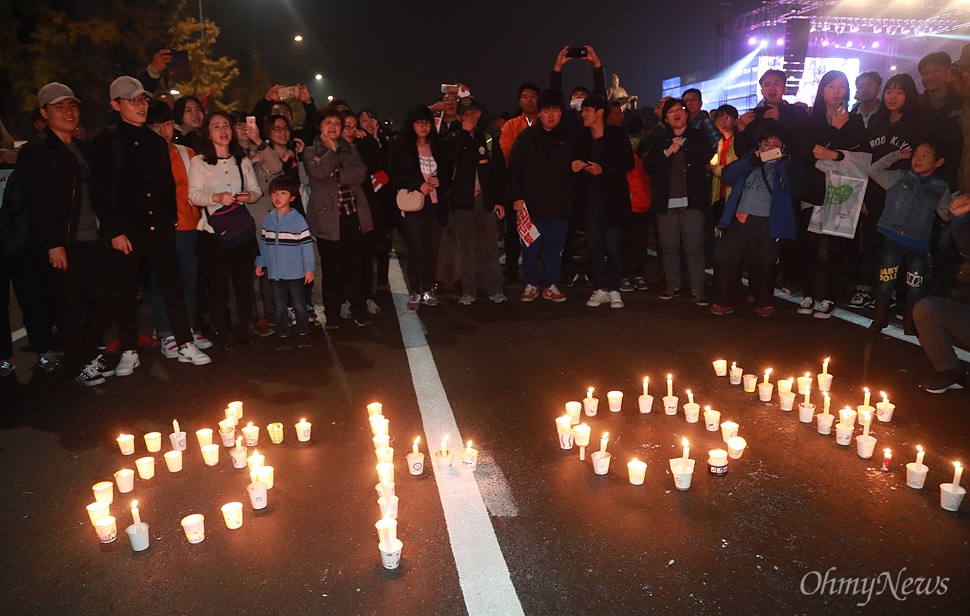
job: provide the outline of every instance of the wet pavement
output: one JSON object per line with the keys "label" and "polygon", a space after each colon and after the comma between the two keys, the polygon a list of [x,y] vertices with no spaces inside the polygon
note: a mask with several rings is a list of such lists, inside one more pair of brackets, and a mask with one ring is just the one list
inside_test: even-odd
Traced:
{"label": "wet pavement", "polygon": [[[164,359],[157,350],[143,351],[141,368],[95,389],[76,386],[69,374],[30,372],[31,355],[18,350],[18,378],[0,380],[0,472],[7,497],[0,518],[5,548],[0,555],[4,581],[0,602],[5,613],[179,613],[500,614],[667,613],[684,609],[696,614],[964,613],[970,594],[970,504],[953,513],[941,510],[939,484],[951,480],[954,460],[970,462],[968,393],[927,396],[916,387],[928,366],[919,347],[835,319],[827,322],[795,315],[795,305],[779,302],[778,317],[762,320],[751,309],[718,319],[684,298],[663,302],[654,291],[624,294],[624,310],[585,307],[586,288],[570,290],[565,304],[517,302],[513,286],[510,304],[494,305],[483,297],[466,308],[449,293],[438,306],[405,315],[386,298],[373,328],[314,329],[312,350],[275,351],[275,338],[260,339],[258,347],[212,352],[213,364],[199,368]],[[772,380],[818,372],[824,357],[831,357],[832,410],[862,404],[863,386],[888,393],[896,408],[891,423],[872,422],[877,454],[868,460],[798,420],[798,411],[781,412],[776,391],[768,404],[715,376],[710,361],[722,357],[757,375],[772,367]],[[170,432],[173,418],[190,434],[182,473],[170,474],[158,452],[154,480],[136,480],[133,493],[114,496],[119,527],[130,525],[129,501],[138,498],[141,519],[150,525],[151,548],[134,555],[126,536],[102,546],[85,512],[93,485],[145,454],[144,432]],[[255,512],[247,501],[248,472],[234,469],[224,448],[218,466],[206,467],[192,432],[215,425],[232,399],[244,401],[245,417],[261,427],[259,451],[276,470],[267,510]],[[434,417],[451,412],[461,435],[482,452],[469,499],[482,499],[491,529],[470,523],[441,502],[466,472],[408,475],[403,458],[418,434],[424,454],[440,440]],[[405,544],[399,570],[384,570],[377,544],[376,462],[365,405],[382,401],[397,462],[395,489],[400,501],[398,535]],[[687,390],[738,424],[748,447],[721,478],[706,473],[707,451],[725,446],[719,435],[659,408],[668,372],[683,404]],[[609,431],[610,474],[599,477],[575,449],[560,450],[555,422],[567,401],[580,399],[594,386],[601,410],[584,420],[592,429],[590,454]],[[685,436],[697,465],[689,491],[676,491],[667,460],[680,456]],[[475,568],[474,541],[493,531],[505,567]],[[922,490],[907,488],[904,464],[915,460],[917,443],[925,447],[929,475]],[[178,522],[191,512],[205,515],[206,539],[189,545]],[[245,503],[243,528],[228,530],[219,506],[235,500]],[[635,457],[648,464],[644,486],[630,485],[625,464]],[[657,399],[649,415],[636,410],[644,375]],[[114,439],[122,432],[136,435],[136,456],[122,456]],[[447,402],[423,398],[430,373],[437,374]],[[314,424],[310,443],[297,443],[293,426],[303,416]],[[279,420],[286,429],[282,445],[269,444],[264,426]],[[606,391],[625,392],[621,413],[607,411]],[[889,472],[879,470],[885,446],[894,452]],[[514,604],[500,591],[504,580],[512,580]]]}

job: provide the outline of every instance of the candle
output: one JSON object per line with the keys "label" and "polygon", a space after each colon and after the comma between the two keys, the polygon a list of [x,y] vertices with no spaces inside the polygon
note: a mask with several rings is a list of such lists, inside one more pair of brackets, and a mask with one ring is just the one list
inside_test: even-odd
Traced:
{"label": "candle", "polygon": [[863,439],[867,439],[869,435],[870,422],[871,418],[871,414],[864,411],[863,414]]}
{"label": "candle", "polygon": [[773,369],[769,368],[768,368],[764,374],[764,383],[767,384],[769,383],[769,376]]}
{"label": "candle", "polygon": [[396,537],[397,522],[391,518],[392,510],[389,506],[384,516],[376,525],[377,528],[380,534],[381,541],[387,549],[391,548],[392,542]]}
{"label": "candle", "polygon": [[602,435],[600,446],[600,450],[601,456],[605,454],[607,446],[609,433],[607,432]]}
{"label": "candle", "polygon": [[416,455],[419,454],[419,448],[420,436],[418,436],[415,440],[413,444],[412,452]]}
{"label": "candle", "polygon": [[668,397],[672,397],[672,375],[668,373],[667,382],[667,395]]}
{"label": "candle", "polygon": [[196,431],[197,438],[200,448],[204,447],[208,445],[212,444],[212,435],[213,431],[209,428],[204,428]]}
{"label": "candle", "polygon": [[870,391],[868,388],[864,388],[864,401],[863,406],[868,407],[870,406],[870,398],[871,396]]}
{"label": "candle", "polygon": [[594,390],[595,389],[591,387],[587,389],[587,394],[586,398],[588,399],[592,399],[592,395]]}
{"label": "candle", "polygon": [[643,381],[643,395],[648,397],[649,393],[649,377],[645,377]]}
{"label": "candle", "polygon": [[829,364],[830,358],[826,358],[823,360],[822,369],[822,373],[823,375],[827,375],[828,366]]}
{"label": "candle", "polygon": [[301,418],[300,422],[295,425],[296,431],[297,431],[298,441],[303,442],[309,441],[311,434],[311,430],[312,424],[304,419],[306,418]]}
{"label": "candle", "polygon": [[923,461],[924,457],[924,451],[922,447],[918,445],[916,450],[918,451],[916,461],[915,463],[918,468],[922,466]]}
{"label": "candle", "polygon": [[253,426],[252,422],[249,422],[247,426],[242,428],[242,432],[247,446],[255,446],[258,444],[259,426]]}
{"label": "candle", "polygon": [[952,482],[950,491],[954,492],[958,491],[961,478],[962,474],[962,466],[960,462],[954,462],[955,470],[954,476]]}
{"label": "candle", "polygon": [[578,425],[573,428],[574,432],[575,442],[580,448],[580,460],[585,460],[585,449],[589,443],[591,428],[587,425],[583,423]]}
{"label": "candle", "polygon": [[133,520],[133,524],[136,532],[141,532],[141,521],[138,506],[138,501],[133,499],[132,505],[131,512]]}
{"label": "candle", "polygon": [[682,442],[684,448],[683,451],[683,457],[682,455],[683,463],[686,465],[689,455],[690,450],[688,440],[683,437]]}
{"label": "candle", "polygon": [[240,401],[234,401],[229,403],[229,408],[233,409],[234,416],[238,419],[240,419],[244,416],[243,407],[243,403]]}
{"label": "candle", "polygon": [[120,450],[123,455],[132,455],[134,452],[134,436],[129,434],[121,434],[117,439]]}
{"label": "candle", "polygon": [[150,452],[159,452],[161,449],[161,433],[156,432],[145,433],[144,438],[146,445],[146,449]]}
{"label": "candle", "polygon": [[440,454],[442,458],[448,456],[447,443],[449,435],[445,435],[442,439],[441,443]]}
{"label": "candle", "polygon": [[693,395],[691,390],[689,389],[687,390],[688,398],[688,403],[690,404],[694,404]]}
{"label": "candle", "polygon": [[173,433],[178,434],[181,432],[179,425],[178,420],[173,420]]}
{"label": "candle", "polygon": [[251,472],[260,467],[264,464],[265,457],[257,452],[259,451],[254,449],[254,454],[249,456],[246,460],[248,467]]}
{"label": "candle", "polygon": [[824,398],[823,415],[829,415],[830,403],[830,398],[828,392],[823,392]]}
{"label": "candle", "polygon": [[736,368],[736,362],[732,362],[731,367],[732,370],[735,370]]}
{"label": "candle", "polygon": [[804,404],[809,406],[810,402],[810,389],[806,389],[804,395]]}
{"label": "candle", "polygon": [[884,451],[884,458],[883,458],[881,470],[887,472],[890,470],[889,468],[892,457],[892,451],[887,447]]}
{"label": "candle", "polygon": [[642,485],[644,482],[647,464],[637,459],[632,459],[628,464],[629,482],[634,485]]}

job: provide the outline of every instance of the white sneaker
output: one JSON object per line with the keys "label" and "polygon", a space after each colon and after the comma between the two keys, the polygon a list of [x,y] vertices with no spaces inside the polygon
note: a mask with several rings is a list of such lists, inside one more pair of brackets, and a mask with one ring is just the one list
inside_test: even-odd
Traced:
{"label": "white sneaker", "polygon": [[211,341],[200,334],[194,331],[192,333],[194,345],[200,350],[204,350],[212,347],[213,343]]}
{"label": "white sneaker", "polygon": [[370,314],[378,314],[381,312],[381,308],[375,301],[371,299],[367,299],[366,304],[367,312]]}
{"label": "white sneaker", "polygon": [[205,365],[211,363],[211,358],[196,347],[194,343],[188,343],[178,349],[177,355],[180,363],[191,363],[194,365]]}
{"label": "white sneaker", "polygon": [[137,351],[129,350],[123,352],[114,372],[114,375],[120,377],[131,375],[133,373],[134,369],[140,366],[140,359]]}
{"label": "white sneaker", "polygon": [[471,295],[462,295],[458,302],[461,305],[467,306],[472,304],[476,299],[476,297]]}
{"label": "white sneaker", "polygon": [[178,357],[178,345],[176,339],[173,335],[171,335],[164,338],[161,342],[161,352],[163,356],[169,359],[174,359]]}
{"label": "white sneaker", "polygon": [[621,297],[620,291],[611,291],[607,294],[609,295],[610,305],[611,308],[624,308],[624,303]]}
{"label": "white sneaker", "polygon": [[602,305],[602,304],[611,302],[610,294],[603,290],[596,289],[585,304],[590,307],[596,307]]}

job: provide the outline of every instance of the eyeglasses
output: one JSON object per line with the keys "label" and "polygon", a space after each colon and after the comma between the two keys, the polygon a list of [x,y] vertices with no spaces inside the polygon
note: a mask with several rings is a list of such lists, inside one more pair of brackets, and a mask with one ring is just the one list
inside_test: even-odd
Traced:
{"label": "eyeglasses", "polygon": [[279,126],[277,127],[272,128],[272,132],[281,133],[291,132],[289,128],[285,126]]}
{"label": "eyeglasses", "polygon": [[344,129],[344,130],[353,131],[357,129],[356,125],[349,124],[345,124]]}
{"label": "eyeglasses", "polygon": [[342,128],[343,124],[342,122],[338,121],[324,121],[323,124],[327,126],[333,127]]}
{"label": "eyeglasses", "polygon": [[141,96],[131,99],[120,99],[125,100],[130,104],[136,106],[147,106],[149,103],[149,98],[146,96]]}

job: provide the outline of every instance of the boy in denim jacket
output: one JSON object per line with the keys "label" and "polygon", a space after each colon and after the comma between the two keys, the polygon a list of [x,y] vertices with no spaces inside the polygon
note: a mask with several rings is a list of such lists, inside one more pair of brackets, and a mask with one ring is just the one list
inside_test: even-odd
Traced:
{"label": "boy in denim jacket", "polygon": [[[914,304],[926,294],[925,278],[928,249],[936,214],[946,221],[951,197],[948,185],[939,171],[945,162],[943,144],[926,139],[914,150],[902,150],[890,153],[872,164],[868,173],[870,178],[886,190],[886,205],[877,225],[877,231],[885,237],[875,296],[876,315],[868,330],[878,333],[889,324],[891,295],[896,283],[901,265],[905,261],[907,290],[906,307],[904,313],[904,332],[909,335],[916,335],[912,317]],[[894,164],[903,159],[911,159],[910,170],[891,170]]]}

